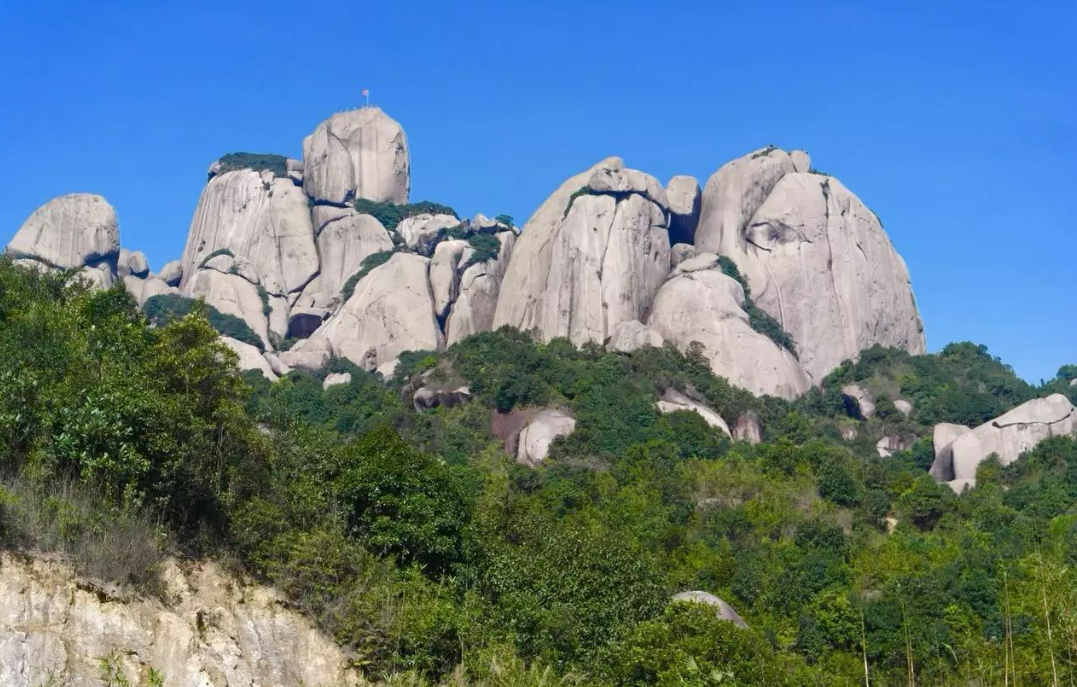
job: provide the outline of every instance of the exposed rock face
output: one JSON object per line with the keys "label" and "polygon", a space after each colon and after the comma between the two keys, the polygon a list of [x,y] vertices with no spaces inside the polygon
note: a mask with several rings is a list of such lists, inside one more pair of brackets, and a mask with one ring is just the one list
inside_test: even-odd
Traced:
{"label": "exposed rock face", "polygon": [[[747,313],[743,310],[744,294],[740,284],[714,267],[715,256],[711,255],[708,259],[712,267],[683,272],[667,281],[655,297],[647,324],[667,340],[686,351],[695,341],[704,346],[704,352],[716,374],[726,377],[730,382],[757,394],[767,394],[791,399],[806,391],[810,385],[809,379],[794,356],[751,327]],[[679,270],[706,256],[700,256],[680,264]]]}
{"label": "exposed rock face", "polygon": [[183,274],[182,264],[180,260],[174,260],[168,262],[162,267],[157,276],[169,286],[178,286],[181,282]]}
{"label": "exposed rock face", "polygon": [[679,411],[688,411],[697,413],[712,427],[720,430],[728,436],[732,436],[730,430],[723,418],[710,408],[701,403],[697,402],[673,388],[667,388],[657,405],[660,412],[664,414]]}
{"label": "exposed rock face", "polygon": [[667,197],[669,201],[670,219],[670,225],[669,230],[671,243],[679,243],[690,244],[694,242],[696,229],[699,221],[702,196],[700,186],[696,178],[689,176],[680,175],[672,177],[666,187]]}
{"label": "exposed rock face", "polygon": [[841,391],[846,407],[847,414],[855,419],[865,420],[874,416],[875,412],[875,405],[873,396],[868,390],[857,384],[850,384],[843,387]]}
{"label": "exposed rock face", "polygon": [[794,150],[790,152],[790,159],[796,172],[801,173],[805,173],[811,171],[811,159],[807,152],[803,150]]}
{"label": "exposed rock face", "polygon": [[694,246],[684,243],[677,243],[672,246],[670,255],[671,259],[671,269],[675,269],[683,262],[696,256],[698,252]]}
{"label": "exposed rock face", "polygon": [[604,343],[618,322],[641,319],[669,270],[668,202],[657,180],[635,170],[625,170],[620,158],[608,158],[586,171],[571,178],[549,197],[525,225],[506,273],[492,327],[508,325],[536,333],[543,341],[564,335],[577,345],[590,341]]}
{"label": "exposed rock face", "polygon": [[323,382],[323,390],[328,390],[331,386],[345,385],[350,384],[352,380],[352,375],[347,372],[343,373],[332,373],[326,376]]}
{"label": "exposed rock face", "polygon": [[447,240],[439,243],[435,250],[430,264],[429,277],[430,285],[434,300],[435,312],[439,318],[446,318],[450,307],[457,298],[459,293],[460,275],[460,268],[470,257],[472,250],[469,243],[464,240]]}
{"label": "exposed rock face", "polygon": [[[975,479],[978,465],[991,454],[997,454],[1002,465],[1008,465],[1013,462],[1023,453],[1033,448],[1041,441],[1053,436],[1070,435],[1077,432],[1077,410],[1063,394],[1054,394],[1044,398],[1031,400],[1004,414],[956,438],[950,445],[952,457],[953,479]],[[945,466],[936,471],[945,477]]]}
{"label": "exposed rock face", "polygon": [[471,401],[472,395],[467,385],[451,389],[442,389],[430,387],[424,387],[416,390],[413,396],[413,406],[416,411],[428,410],[437,407],[453,407]]}
{"label": "exposed rock face", "polygon": [[173,293],[178,293],[178,289],[168,285],[159,278],[151,276],[146,279],[141,279],[135,276],[131,275],[123,278],[124,285],[128,292],[132,294],[139,306],[142,307],[149,298],[158,295]]}
{"label": "exposed rock face", "polygon": [[714,607],[718,616],[720,619],[729,621],[742,628],[748,628],[748,626],[735,610],[720,598],[707,592],[699,591],[688,591],[675,594],[671,599],[673,602],[688,603],[699,603]]}
{"label": "exposed rock face", "polygon": [[888,435],[881,438],[876,444],[876,448],[877,452],[880,457],[889,457],[897,452],[907,450],[912,446],[914,439],[904,439],[900,436],[896,435]]}
{"label": "exposed rock face", "polygon": [[76,192],[56,198],[35,210],[16,233],[7,247],[7,252],[15,258],[32,259],[48,266],[67,269],[108,263],[114,267],[120,250],[118,222],[115,211],[102,196]]}
{"label": "exposed rock face", "polygon": [[237,274],[225,273],[210,268],[198,270],[193,278],[185,287],[184,294],[192,298],[201,298],[223,313],[233,315],[245,321],[268,349],[272,349],[269,338],[268,320],[264,313],[264,305],[255,285]]}
{"label": "exposed rock face", "polygon": [[243,258],[251,267],[250,273],[243,276],[250,281],[261,284],[272,293],[283,295],[301,290],[319,270],[319,260],[306,196],[288,180],[248,170],[237,170],[213,177],[203,190],[192,222],[182,260],[182,284],[184,291],[208,256],[219,251],[228,251],[237,259]]}
{"label": "exposed rock face", "polygon": [[312,372],[322,369],[329,361],[333,354],[333,350],[329,341],[324,338],[308,338],[297,343],[290,349],[278,354],[280,361],[287,366]]}
{"label": "exposed rock face", "polygon": [[342,204],[355,198],[406,203],[410,192],[410,171],[407,141],[402,127],[376,107],[365,107],[336,114],[321,123],[303,143],[304,155],[302,177],[306,194],[319,201]]}
{"label": "exposed rock face", "polygon": [[238,355],[238,366],[240,370],[256,370],[260,372],[270,381],[276,381],[278,377],[267,360],[256,347],[229,337],[221,336],[220,340]]}
{"label": "exposed rock face", "polygon": [[513,231],[501,231],[495,234],[500,243],[498,257],[483,262],[468,265],[470,257],[461,256],[458,269],[462,269],[459,280],[456,296],[446,323],[446,344],[450,345],[473,334],[491,330],[501,290],[502,279],[510,263],[518,235]]}
{"label": "exposed rock face", "polygon": [[396,232],[401,237],[408,248],[427,256],[431,254],[438,237],[443,231],[460,225],[460,220],[451,214],[419,214],[402,220],[396,228]]}
{"label": "exposed rock face", "polygon": [[111,288],[115,282],[116,278],[114,273],[111,268],[106,262],[96,266],[86,266],[80,269],[71,279],[72,282],[77,281],[81,282],[86,285],[92,290],[101,290]]}
{"label": "exposed rock face", "polygon": [[627,354],[632,353],[645,346],[661,347],[664,343],[662,336],[652,329],[635,320],[626,320],[614,326],[609,341],[605,344],[609,350]]}
{"label": "exposed rock face", "polygon": [[167,685],[199,685],[205,687],[236,685],[359,685],[361,677],[346,667],[347,659],[331,638],[319,632],[275,591],[229,577],[213,563],[180,565],[169,560],[162,574],[170,603],[166,605],[154,599],[115,597],[74,576],[70,569],[58,562],[41,559],[25,560],[4,553],[0,559],[0,683],[8,687],[32,687],[55,683],[79,687],[99,685],[99,662],[102,657],[113,654],[130,685],[145,685],[150,667],[163,673]]}
{"label": "exposed rock face", "polygon": [[764,149],[724,165],[707,183],[696,240],[697,248],[731,257],[749,283],[755,304],[770,313],[796,341],[802,365],[812,378],[818,381],[843,360],[856,357],[859,351],[876,343],[919,353],[924,351],[923,329],[913,297],[907,268],[889,241],[876,216],[835,178],[799,172],[790,155],[778,149]]}
{"label": "exposed rock face", "polygon": [[937,482],[946,482],[954,479],[953,461],[951,446],[956,439],[965,434],[972,431],[969,427],[963,425],[948,423],[935,424],[933,431],[934,462],[928,472]]}
{"label": "exposed rock face", "polygon": [[391,250],[393,245],[388,233],[377,219],[369,215],[361,214],[350,208],[344,209],[316,206],[312,213],[317,234],[316,244],[320,271],[307,285],[296,304],[302,307],[316,307],[320,303],[328,304],[336,302],[349,278],[360,271],[363,260],[373,254]]}
{"label": "exposed rock face", "polygon": [[913,407],[911,403],[907,401],[902,399],[898,399],[893,402],[896,409],[900,412],[906,417],[910,416],[913,410]]}
{"label": "exposed rock face", "polygon": [[121,248],[117,262],[116,271],[119,277],[135,276],[141,278],[146,278],[149,274],[149,267],[147,257],[140,251],[130,251]]}
{"label": "exposed rock face", "polygon": [[762,442],[762,434],[758,419],[745,415],[741,415],[738,419],[733,429],[733,438],[738,441],[745,441],[751,444],[758,444]]}
{"label": "exposed rock face", "polygon": [[347,358],[364,369],[370,369],[397,358],[404,350],[433,350],[441,347],[442,337],[434,312],[434,303],[427,280],[428,259],[414,254],[396,253],[385,263],[373,269],[357,284],[350,300],[312,335],[311,339],[325,339],[338,356]]}
{"label": "exposed rock face", "polygon": [[546,409],[536,414],[519,435],[517,454],[517,462],[532,467],[537,467],[548,455],[550,446],[554,439],[571,434],[575,427],[576,421],[568,412],[560,409]]}

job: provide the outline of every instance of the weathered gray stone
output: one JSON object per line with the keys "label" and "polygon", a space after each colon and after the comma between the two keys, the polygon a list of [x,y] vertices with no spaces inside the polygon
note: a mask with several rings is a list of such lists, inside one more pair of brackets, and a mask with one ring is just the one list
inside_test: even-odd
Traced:
{"label": "weathered gray stone", "polygon": [[965,434],[972,431],[969,427],[963,425],[947,423],[939,423],[934,426],[933,433],[934,461],[928,473],[938,482],[946,482],[954,479],[954,471],[951,446],[956,439]]}
{"label": "weathered gray stone", "polygon": [[350,384],[352,380],[352,375],[347,372],[342,373],[332,373],[326,376],[325,380],[323,382],[323,390],[327,390],[333,386]]}
{"label": "weathered gray stone", "polygon": [[443,389],[431,387],[423,387],[415,391],[413,395],[413,406],[416,411],[422,411],[432,409],[436,407],[453,407],[471,401],[472,395],[467,385],[450,389]]}
{"label": "weathered gray stone", "polygon": [[758,419],[754,417],[746,415],[741,415],[738,419],[734,427],[732,432],[734,440],[747,442],[754,445],[762,442],[762,431]]}
{"label": "weathered gray stone", "polygon": [[15,258],[30,258],[54,267],[68,269],[108,262],[113,266],[120,252],[118,222],[115,211],[102,196],[76,192],[56,198],[36,209],[18,230],[7,247],[8,254]]}
{"label": "weathered gray stone", "polygon": [[498,257],[484,262],[468,265],[469,259],[461,259],[460,264],[463,270],[460,276],[457,292],[445,325],[446,344],[451,345],[473,334],[491,330],[499,297],[502,278],[510,262],[518,235],[513,231],[501,231],[495,234],[500,244]]}
{"label": "weathered gray stone", "polygon": [[632,353],[645,346],[661,347],[664,342],[662,336],[652,329],[636,320],[626,320],[614,325],[610,338],[606,343],[607,350],[628,354]]}
{"label": "weathered gray stone", "polygon": [[192,298],[201,298],[221,312],[238,317],[246,322],[263,343],[266,349],[272,350],[269,336],[268,319],[263,311],[264,305],[255,285],[240,276],[211,269],[201,269],[196,272],[183,290],[185,295]]}
{"label": "weathered gray stone", "polygon": [[460,225],[460,220],[452,215],[446,214],[421,214],[409,217],[401,221],[396,228],[396,232],[403,240],[407,247],[423,255],[430,256],[439,237],[443,231]]}
{"label": "weathered gray stone", "polygon": [[341,204],[356,198],[363,198],[375,201],[389,201],[399,204],[407,203],[410,191],[410,164],[406,137],[400,125],[376,107],[364,107],[359,109],[338,113],[321,123],[304,142],[303,176],[306,193],[314,199]]}
{"label": "weathered gray stone", "polygon": [[698,253],[695,247],[689,244],[683,243],[677,243],[671,247],[670,255],[671,259],[671,269],[675,269],[683,262],[696,256]]}
{"label": "weathered gray stone", "polygon": [[623,162],[618,158],[610,158],[563,183],[528,221],[516,245],[501,290],[492,327],[507,325],[535,333],[545,341],[563,335],[579,346],[588,341],[603,343],[615,325],[624,320],[641,320],[670,267],[666,210],[647,196],[632,192],[627,195],[591,194],[574,195],[600,172],[623,173]]}
{"label": "weathered gray stone", "polygon": [[[647,324],[665,339],[685,351],[696,342],[702,345],[713,371],[731,382],[756,394],[767,394],[792,399],[806,391],[810,386],[809,379],[793,355],[750,327],[748,314],[743,310],[744,294],[740,284],[716,268],[690,271],[671,278],[659,291],[653,302]],[[677,269],[682,270],[690,261],[685,261]]]}
{"label": "weathered gray stone", "polygon": [[807,152],[803,150],[792,150],[789,155],[795,172],[804,173],[811,171],[811,159]]}
{"label": "weathered gray stone", "polygon": [[1010,465],[1023,453],[1030,450],[1043,440],[1053,436],[1073,435],[1077,430],[1077,410],[1063,394],[1053,394],[1047,397],[1031,400],[955,439],[950,446],[952,457],[954,479],[975,479],[978,465],[991,454],[996,454],[1003,465]]}
{"label": "weathered gray stone", "polygon": [[378,367],[407,350],[433,350],[441,347],[443,338],[435,317],[433,300],[427,280],[428,259],[414,254],[397,252],[385,263],[375,268],[359,281],[351,298],[312,335],[312,339],[323,338],[329,341],[334,352],[362,367],[371,349],[375,351],[374,362]]}
{"label": "weathered gray stone", "polygon": [[906,417],[910,416],[913,410],[912,404],[907,401],[902,399],[898,399],[893,402],[896,409],[900,412]]}
{"label": "weathered gray stone", "polygon": [[240,370],[256,370],[260,372],[270,381],[276,381],[278,377],[262,354],[260,350],[254,346],[223,335],[220,340],[238,356],[238,366]]}
{"label": "weathered gray stone", "polygon": [[660,412],[664,414],[680,411],[694,412],[704,419],[706,423],[712,427],[720,430],[727,436],[731,436],[730,430],[723,418],[710,408],[690,398],[684,394],[671,387],[667,388],[657,405]]}
{"label": "weathered gray stone", "polygon": [[517,451],[517,462],[532,467],[536,467],[543,462],[548,455],[550,446],[556,438],[571,434],[575,427],[576,421],[567,411],[559,409],[546,409],[536,414],[519,435]]}
{"label": "weathered gray stone", "polygon": [[282,363],[290,367],[313,372],[322,369],[329,361],[333,354],[333,350],[329,341],[324,338],[312,338],[297,342],[289,350],[280,352],[278,356]]}
{"label": "weathered gray stone", "polygon": [[847,414],[855,419],[865,420],[874,417],[876,407],[874,401],[872,394],[865,388],[857,384],[850,384],[843,387],[841,391],[846,408]]}
{"label": "weathered gray stone", "polygon": [[166,263],[156,275],[169,286],[178,287],[181,281],[183,274],[182,264],[180,260],[174,260]]}
{"label": "weathered gray stone", "polygon": [[246,260],[251,269],[242,275],[253,283],[262,283],[268,291],[271,284],[283,295],[303,289],[319,270],[319,261],[307,198],[290,180],[278,178],[265,181],[260,174],[251,170],[237,170],[214,176],[203,190],[190,229],[182,260],[182,289],[186,294],[188,284],[207,257],[215,252],[227,250],[236,258]]}
{"label": "weathered gray stone", "polygon": [[50,684],[86,687],[100,684],[100,659],[113,655],[127,685],[147,685],[150,667],[164,675],[166,685],[212,687],[235,685],[327,685],[357,687],[364,681],[332,638],[319,631],[304,614],[292,607],[279,592],[234,577],[212,562],[166,560],[161,570],[164,603],[151,595],[136,595],[114,586],[76,577],[72,569],[55,559],[4,554],[0,562],[0,683],[6,687],[35,687]]}

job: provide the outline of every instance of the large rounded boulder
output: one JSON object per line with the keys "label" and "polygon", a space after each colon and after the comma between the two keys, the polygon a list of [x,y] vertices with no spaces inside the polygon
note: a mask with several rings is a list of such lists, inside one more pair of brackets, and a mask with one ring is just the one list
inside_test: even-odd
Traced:
{"label": "large rounded boulder", "polygon": [[923,330],[906,265],[895,250],[875,214],[835,178],[796,170],[807,164],[779,149],[767,148],[726,164],[706,184],[696,241],[697,249],[713,251],[732,259],[746,279],[755,304],[773,316],[795,340],[802,364],[813,380],[818,381],[845,359],[856,358],[861,350],[876,344],[899,348],[917,354],[925,351]]}
{"label": "large rounded boulder", "polygon": [[32,260],[50,267],[70,269],[109,263],[113,272],[120,250],[118,222],[115,210],[102,196],[84,193],[73,193],[56,198],[36,209],[18,230],[7,247],[7,252],[15,258]]}
{"label": "large rounded boulder", "polygon": [[507,325],[535,333],[544,340],[565,336],[578,345],[588,342],[604,343],[619,322],[643,319],[652,300],[669,273],[668,201],[664,190],[654,177],[624,167],[620,158],[609,158],[563,183],[531,217],[518,240],[503,283],[492,327]]}
{"label": "large rounded boulder", "polygon": [[303,185],[307,194],[317,201],[339,204],[358,198],[402,204],[408,201],[410,190],[410,164],[406,137],[401,126],[377,107],[365,107],[339,113],[322,122],[304,141]]}

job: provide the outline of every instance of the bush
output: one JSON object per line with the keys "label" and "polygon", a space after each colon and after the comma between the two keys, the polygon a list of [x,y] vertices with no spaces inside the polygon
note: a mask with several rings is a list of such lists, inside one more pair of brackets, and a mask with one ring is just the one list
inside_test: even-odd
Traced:
{"label": "bush", "polygon": [[765,640],[752,631],[739,628],[729,621],[719,619],[714,608],[698,603],[672,603],[660,618],[641,623],[627,639],[613,648],[605,662],[607,675],[614,685],[629,687],[640,686],[675,687],[731,684],[743,687],[778,687],[790,684],[790,680]]}
{"label": "bush", "polygon": [[433,457],[411,449],[393,429],[383,425],[359,440],[343,447],[345,468],[339,480],[338,488],[351,532],[362,539],[368,548],[376,552],[398,556],[404,561],[420,563],[434,573],[444,571],[462,555],[463,530],[469,518],[470,506],[463,482],[445,465]]}
{"label": "bush", "polygon": [[392,256],[395,251],[382,251],[366,256],[361,263],[360,270],[349,278],[342,287],[342,302],[346,302],[351,299],[355,288],[359,281],[375,268],[387,262]]}
{"label": "bush", "polygon": [[421,214],[446,214],[458,217],[456,211],[451,207],[429,201],[398,205],[389,201],[376,201],[360,198],[354,201],[354,207],[358,212],[373,216],[389,231],[395,230],[399,223],[409,217]]}
{"label": "bush", "polygon": [[223,155],[218,161],[220,165],[219,174],[241,169],[250,169],[257,172],[265,170],[272,171],[275,177],[287,177],[286,163],[287,157],[274,154],[265,154],[242,152],[236,152]]}
{"label": "bush", "polygon": [[770,314],[755,305],[751,298],[751,291],[746,279],[741,275],[735,263],[726,256],[719,256],[719,265],[723,273],[739,282],[743,288],[745,297],[744,308],[749,317],[749,323],[752,329],[766,336],[779,346],[789,351],[794,357],[798,357],[794,340]]}
{"label": "bush", "polygon": [[474,234],[467,239],[474,252],[472,256],[464,268],[490,260],[498,257],[501,246],[500,242],[494,235],[488,234]]}
{"label": "bush", "polygon": [[[146,300],[143,306],[143,311],[150,322],[156,326],[161,326],[195,312],[204,313],[212,327],[220,334],[254,346],[260,350],[264,350],[264,343],[244,320],[232,315],[222,313],[214,307],[203,302],[176,294],[159,294]],[[268,307],[268,294],[263,303],[264,308]]]}

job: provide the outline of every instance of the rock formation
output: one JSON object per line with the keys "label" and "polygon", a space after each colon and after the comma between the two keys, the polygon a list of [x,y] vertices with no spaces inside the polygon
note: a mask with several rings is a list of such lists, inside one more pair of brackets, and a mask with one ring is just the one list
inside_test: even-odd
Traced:
{"label": "rock formation", "polygon": [[328,390],[330,387],[342,385],[347,385],[351,383],[352,377],[351,373],[346,372],[342,373],[332,373],[326,376],[322,384],[323,390]]}
{"label": "rock formation", "polygon": [[[949,446],[952,461],[953,479],[975,480],[978,464],[992,454],[997,455],[1003,466],[1014,462],[1023,453],[1033,448],[1041,441],[1053,436],[1073,435],[1077,430],[1077,410],[1063,394],[1054,394],[1044,398],[1031,400],[996,418],[956,438]],[[936,470],[933,465],[933,473],[947,476],[945,465]]]}
{"label": "rock formation", "polygon": [[665,414],[680,411],[696,412],[710,426],[720,430],[727,436],[731,436],[730,430],[724,419],[717,413],[707,406],[692,399],[673,388],[667,388],[657,405],[659,411]]}
{"label": "rock formation", "polygon": [[952,453],[951,446],[956,439],[973,430],[965,425],[947,423],[935,424],[933,431],[933,438],[934,460],[929,470],[929,474],[938,482],[947,482],[954,479]]}
{"label": "rock formation", "polygon": [[75,193],[58,197],[35,210],[19,229],[7,247],[7,252],[15,258],[35,261],[45,266],[66,269],[76,269],[85,266],[95,267],[106,263],[113,276],[120,249],[119,232],[116,212],[102,196],[83,193]]}
{"label": "rock formation", "polygon": [[550,446],[556,438],[569,435],[574,430],[576,421],[567,411],[559,409],[548,409],[538,412],[520,433],[517,448],[517,462],[532,467],[537,467],[548,455]]}
{"label": "rock formation", "polygon": [[606,343],[607,349],[626,354],[632,353],[645,346],[660,347],[664,344],[664,340],[658,332],[635,320],[625,320],[614,326],[609,339]]}
{"label": "rock formation", "polygon": [[259,349],[252,345],[229,337],[221,336],[220,340],[238,356],[238,366],[240,370],[255,370],[261,372],[270,382],[275,381],[279,378]]}
{"label": "rock formation", "polygon": [[341,310],[318,329],[310,339],[325,339],[335,354],[369,370],[395,359],[405,350],[435,350],[441,346],[443,338],[436,319],[433,299],[427,280],[428,258],[408,253],[396,253],[384,264],[374,268],[356,284],[352,297],[342,306]]}
{"label": "rock formation", "polygon": [[213,563],[166,563],[161,574],[168,603],[122,593],[76,577],[66,565],[47,559],[25,559],[3,553],[0,564],[0,684],[10,687],[35,687],[48,684],[99,685],[101,658],[111,656],[130,685],[146,685],[150,667],[164,675],[166,685],[199,685],[203,687],[225,687],[229,685],[360,685],[361,677],[351,668],[343,651],[274,590],[231,577]]}
{"label": "rock formation", "polygon": [[856,358],[860,351],[875,344],[901,348],[915,354],[925,351],[923,330],[912,293],[907,268],[892,246],[877,217],[835,178],[801,171],[787,152],[768,147],[726,164],[710,178],[703,193],[702,211],[696,234],[696,248],[732,258],[749,284],[755,304],[771,314],[796,341],[801,362],[812,379],[819,381],[844,359]]}
{"label": "rock formation", "polygon": [[718,269],[716,256],[705,254],[681,263],[673,277],[663,285],[654,300],[647,324],[665,339],[685,350],[697,343],[703,346],[704,353],[716,374],[726,377],[730,382],[757,394],[767,394],[791,399],[806,391],[811,383],[794,355],[750,327],[748,314],[743,310],[744,294],[741,284]]}
{"label": "rock formation", "polygon": [[510,263],[517,240],[517,234],[512,231],[501,231],[495,234],[500,244],[498,255],[484,262],[470,263],[470,257],[461,256],[458,269],[459,275],[457,293],[446,321],[446,344],[450,345],[470,335],[492,329],[504,275]]}
{"label": "rock formation", "polygon": [[541,206],[523,228],[503,283],[492,327],[507,325],[536,333],[543,341],[564,335],[577,345],[590,341],[604,343],[618,322],[643,319],[651,301],[669,272],[668,204],[664,190],[653,177],[625,167],[619,158],[609,158],[564,182]]}
{"label": "rock formation", "polygon": [[854,419],[864,420],[872,418],[875,413],[875,403],[872,394],[865,388],[857,384],[850,384],[842,387],[841,392],[846,408],[847,414]]}
{"label": "rock formation", "polygon": [[302,178],[305,192],[315,201],[341,205],[358,198],[402,204],[408,202],[410,191],[410,167],[407,140],[400,125],[376,107],[365,107],[336,114],[321,123],[303,143]]}

